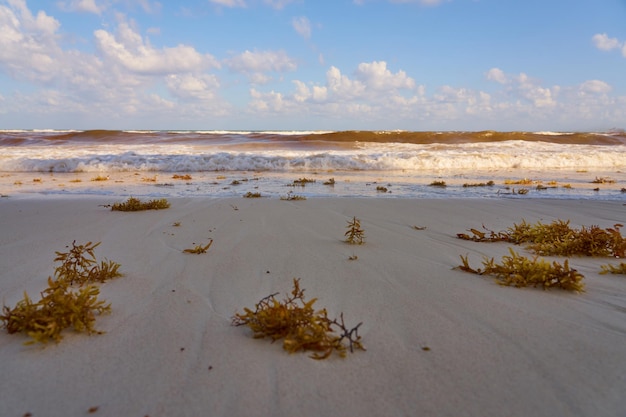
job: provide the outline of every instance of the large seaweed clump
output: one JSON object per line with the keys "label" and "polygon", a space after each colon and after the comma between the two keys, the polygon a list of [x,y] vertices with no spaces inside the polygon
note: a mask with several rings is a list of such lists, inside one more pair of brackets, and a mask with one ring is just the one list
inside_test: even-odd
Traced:
{"label": "large seaweed clump", "polygon": [[504,241],[515,244],[526,244],[528,249],[540,255],[549,256],[553,255],[566,256],[576,255],[597,256],[607,256],[622,257],[626,256],[626,241],[619,231],[623,224],[616,224],[611,228],[601,228],[597,226],[584,226],[579,229],[571,228],[568,221],[556,220],[549,224],[538,223],[530,224],[524,221],[520,224],[515,224],[505,231],[495,232],[485,228],[485,232],[470,228],[472,235],[461,233],[457,234],[458,238],[480,242],[489,242]]}
{"label": "large seaweed clump", "polygon": [[111,211],[136,211],[153,210],[166,209],[170,207],[170,203],[165,199],[159,199],[151,200],[144,202],[138,199],[133,197],[129,197],[126,202],[118,203],[114,203],[111,207]]}
{"label": "large seaweed clump", "polygon": [[484,269],[475,269],[470,266],[467,257],[461,256],[462,264],[458,268],[464,271],[480,275],[494,275],[497,283],[504,286],[525,287],[530,286],[535,287],[539,286],[545,290],[555,287],[566,290],[580,292],[584,291],[583,275],[574,269],[570,268],[567,260],[562,264],[555,261],[551,263],[545,260],[535,257],[531,259],[521,256],[509,248],[510,256],[503,256],[500,264],[495,263],[494,259],[484,258],[483,263]]}
{"label": "large seaweed clump", "polygon": [[[234,326],[246,325],[252,329],[255,338],[263,338],[268,337],[275,341],[283,338],[283,348],[291,353],[299,351],[313,351],[312,358],[317,359],[326,359],[334,352],[344,357],[348,349],[352,352],[356,349],[365,350],[361,343],[361,338],[358,334],[358,329],[362,323],[349,330],[345,326],[342,313],[339,320],[329,320],[325,309],[315,311],[313,307],[316,299],[305,301],[304,290],[300,288],[299,279],[294,279],[291,295],[282,301],[276,299],[277,292],[262,299],[256,304],[255,309],[244,308],[244,314],[236,314],[231,321]],[[348,347],[343,343],[347,341]]]}
{"label": "large seaweed clump", "polygon": [[[32,338],[24,344],[31,344],[37,342],[46,343],[51,340],[58,342],[62,339],[62,331],[67,328],[73,328],[76,332],[101,333],[95,329],[95,315],[110,313],[110,305],[98,299],[99,289],[93,282],[102,282],[122,275],[119,271],[119,264],[109,261],[104,261],[98,264],[93,251],[100,243],[93,244],[89,242],[84,245],[76,245],[74,241],[68,253],[56,252],[55,262],[61,262],[61,265],[55,268],[54,277],[48,277],[48,288],[41,293],[41,300],[34,303],[25,291],[23,299],[12,309],[4,305],[0,319],[8,333],[23,333]],[[78,284],[81,288],[73,289],[72,284]]]}

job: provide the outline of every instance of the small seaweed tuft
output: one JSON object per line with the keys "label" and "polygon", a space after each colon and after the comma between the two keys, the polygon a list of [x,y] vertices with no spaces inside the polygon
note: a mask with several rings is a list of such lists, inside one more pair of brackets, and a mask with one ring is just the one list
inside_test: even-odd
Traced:
{"label": "small seaweed tuft", "polygon": [[490,187],[495,185],[494,181],[491,180],[486,183],[483,182],[479,183],[464,183],[463,186],[464,188],[473,187]]}
{"label": "small seaweed tuft", "polygon": [[257,192],[251,192],[249,191],[242,197],[247,198],[259,198],[261,197],[261,193]]}
{"label": "small seaweed tuft", "polygon": [[184,249],[183,252],[186,253],[197,254],[201,254],[206,253],[208,249],[209,249],[213,242],[213,239],[210,239],[210,241],[207,245],[203,246],[204,245],[198,245],[191,249]]}
{"label": "small seaweed tuft", "polygon": [[88,242],[83,245],[77,245],[73,240],[72,245],[67,252],[55,252],[56,256],[53,262],[61,262],[61,265],[55,268],[55,274],[57,280],[61,279],[71,285],[75,283],[81,286],[85,284],[96,282],[102,283],[110,279],[116,278],[121,276],[119,269],[120,265],[114,262],[106,260],[102,261],[98,265],[94,252],[95,248],[100,245],[100,242],[96,243]]}
{"label": "small seaweed tuft", "polygon": [[429,185],[435,187],[442,187],[442,188],[447,186],[446,182],[444,181],[434,181],[429,184]]}
{"label": "small seaweed tuft", "polygon": [[293,185],[305,186],[306,184],[310,183],[314,183],[317,181],[314,179],[312,179],[304,177],[293,181]]}
{"label": "small seaweed tuft", "polygon": [[[314,359],[326,359],[334,352],[338,353],[340,357],[345,357],[347,351],[364,350],[358,330],[362,323],[357,324],[354,328],[348,329],[345,325],[342,312],[339,319],[330,320],[325,309],[315,311],[313,305],[318,299],[306,301],[304,295],[305,290],[300,288],[299,279],[294,278],[292,294],[281,302],[276,299],[277,293],[273,293],[257,302],[254,309],[244,308],[244,314],[235,314],[232,318],[232,326],[238,326],[247,325],[253,332],[254,338],[263,338],[268,337],[273,341],[283,339],[283,348],[290,353],[301,351],[314,351],[310,357]],[[347,346],[343,343],[347,340]]]}
{"label": "small seaweed tuft", "polygon": [[187,181],[192,180],[192,176],[188,174],[180,175],[182,174],[174,174],[172,177],[172,179],[185,180]]}
{"label": "small seaweed tuft", "polygon": [[597,177],[590,183],[597,184],[612,184],[616,182],[615,180],[609,177]]}
{"label": "small seaweed tuft", "polygon": [[344,235],[346,237],[345,241],[350,244],[359,244],[359,245],[364,243],[365,236],[364,232],[361,228],[360,220],[355,217],[350,221],[348,221],[347,230]]}
{"label": "small seaweed tuft", "polygon": [[308,199],[304,196],[295,194],[294,195],[292,191],[288,192],[286,196],[282,196],[281,195],[280,200],[287,201],[299,201]]}
{"label": "small seaweed tuft", "polygon": [[622,274],[626,275],[626,264],[625,262],[621,262],[618,266],[612,265],[601,265],[601,270],[600,274]]}

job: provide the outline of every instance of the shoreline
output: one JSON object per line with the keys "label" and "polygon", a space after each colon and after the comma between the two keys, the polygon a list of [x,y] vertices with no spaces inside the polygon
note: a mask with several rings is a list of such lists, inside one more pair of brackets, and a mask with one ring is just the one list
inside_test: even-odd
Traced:
{"label": "shoreline", "polygon": [[[36,301],[53,271],[54,254],[73,242],[102,242],[94,254],[119,263],[123,277],[100,285],[101,298],[112,303],[112,314],[96,318],[96,328],[107,333],[89,336],[66,331],[60,344],[23,346],[26,337],[0,332],[2,415],[84,415],[97,406],[96,415],[184,416],[205,415],[373,415],[478,416],[529,415],[616,416],[626,408],[625,392],[626,354],[626,278],[599,274],[600,265],[620,262],[609,258],[569,257],[570,265],[585,275],[586,292],[579,294],[556,290],[500,287],[489,277],[472,275],[453,269],[466,254],[474,265],[485,256],[498,258],[508,253],[509,244],[466,242],[455,235],[482,226],[498,231],[520,222],[570,220],[572,225],[610,227],[626,220],[626,208],[621,201],[542,199],[396,199],[315,197],[304,201],[284,201],[274,198],[169,198],[170,209],[132,213],[113,212],[101,206],[115,202],[112,196],[0,198],[0,297],[5,305],[13,307],[26,291]],[[298,277],[308,299],[317,298],[315,308],[326,308],[331,318],[343,313],[348,327],[364,322],[359,330],[366,351],[316,362],[303,353],[287,354],[278,342],[253,339],[247,328],[230,326],[231,316],[273,292],[289,293],[293,279]],[[342,241],[347,221],[359,217],[366,238],[364,245],[349,245]],[[214,241],[206,254],[185,254],[182,250],[210,241]],[[532,256],[521,247],[513,247],[520,254]]]}
{"label": "shoreline", "polygon": [[[130,171],[102,173],[92,172],[68,173],[50,173],[16,172],[0,174],[0,196],[22,198],[61,198],[86,195],[117,199],[132,196],[146,198],[239,198],[249,192],[260,192],[264,197],[279,198],[292,194],[313,198],[391,198],[414,199],[449,198],[486,198],[490,199],[509,198],[565,199],[570,200],[582,199],[619,201],[624,199],[626,174],[620,171],[602,170],[586,172],[514,169],[501,170],[480,170],[470,173],[463,170],[421,171],[412,172],[398,171],[318,171],[285,172],[214,171],[187,173]],[[302,179],[311,180],[303,185],[296,182]]]}

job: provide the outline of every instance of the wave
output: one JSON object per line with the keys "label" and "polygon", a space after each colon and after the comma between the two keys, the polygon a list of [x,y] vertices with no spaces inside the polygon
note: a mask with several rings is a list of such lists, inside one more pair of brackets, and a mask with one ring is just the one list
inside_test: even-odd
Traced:
{"label": "wave", "polygon": [[71,143],[123,143],[127,144],[196,143],[273,142],[294,142],[305,143],[322,141],[332,143],[373,143],[454,144],[517,141],[554,143],[561,144],[618,145],[626,145],[626,133],[622,130],[614,130],[606,132],[540,132],[458,131],[405,131],[401,130],[385,131],[248,131],[208,130],[179,130],[173,131],[151,130],[63,130],[57,130],[0,130],[0,146],[56,145]]}
{"label": "wave", "polygon": [[507,141],[498,143],[446,144],[432,144],[422,145],[395,143],[390,144],[364,143],[351,149],[312,149],[276,148],[266,147],[245,151],[220,149],[194,146],[159,145],[112,145],[89,147],[32,147],[27,149],[7,148],[0,158],[0,171],[29,172],[100,172],[133,171],[190,172],[215,171],[323,171],[342,170],[385,171],[399,170],[412,171],[464,170],[469,171],[501,169],[567,169],[578,170],[595,168],[621,170],[626,169],[626,145],[611,146],[587,145],[565,145],[540,142]]}

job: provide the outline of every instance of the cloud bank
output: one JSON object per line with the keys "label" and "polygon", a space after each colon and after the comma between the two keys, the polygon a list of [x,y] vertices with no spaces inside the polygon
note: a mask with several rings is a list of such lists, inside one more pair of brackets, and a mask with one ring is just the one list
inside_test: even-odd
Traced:
{"label": "cloud bank", "polygon": [[[384,60],[369,60],[350,67],[325,62],[321,57],[316,67],[308,66],[306,72],[298,72],[306,63],[281,49],[231,51],[227,56],[217,56],[188,44],[154,46],[147,34],[158,33],[158,28],[147,28],[145,35],[135,22],[119,14],[115,26],[96,29],[87,41],[91,48],[75,48],[64,42],[61,22],[44,11],[31,11],[24,0],[11,0],[0,5],[0,74],[26,88],[5,88],[0,96],[0,117],[22,123],[12,127],[91,128],[215,128],[387,129],[440,130],[501,128],[532,129],[530,121],[538,128],[568,126],[578,130],[572,119],[583,125],[602,126],[626,119],[626,96],[614,95],[615,87],[600,79],[590,79],[571,85],[546,85],[538,78],[523,72],[509,73],[497,67],[484,68],[484,88],[448,85],[427,85],[416,76]],[[60,8],[68,12],[99,14],[111,4],[92,0],[72,0],[59,3]],[[626,43],[603,33],[592,36],[593,46],[604,52],[620,51],[626,58]],[[292,28],[304,39],[312,38],[311,25],[307,18],[295,16],[291,21]],[[249,6],[244,0],[211,0],[212,4],[232,8]],[[263,0],[266,6],[279,10],[289,6],[290,0]],[[157,10],[159,5],[141,0],[138,4],[145,10]],[[420,1],[434,5],[438,1]]]}

